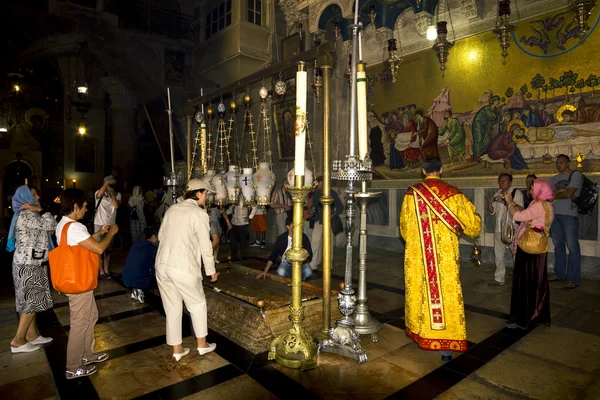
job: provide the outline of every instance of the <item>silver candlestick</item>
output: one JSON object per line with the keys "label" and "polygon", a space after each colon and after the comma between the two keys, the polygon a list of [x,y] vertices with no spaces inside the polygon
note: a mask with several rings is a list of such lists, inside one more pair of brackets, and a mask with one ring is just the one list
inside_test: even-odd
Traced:
{"label": "silver candlestick", "polygon": [[367,304],[368,301],[367,294],[367,206],[370,199],[374,199],[380,196],[382,192],[367,192],[367,180],[361,181],[361,191],[354,196],[359,200],[360,204],[361,217],[360,222],[359,255],[359,271],[358,294],[356,310],[353,316],[356,333],[363,335],[371,335],[372,342],[378,342],[378,332],[382,329],[382,324],[373,317],[369,312]]}

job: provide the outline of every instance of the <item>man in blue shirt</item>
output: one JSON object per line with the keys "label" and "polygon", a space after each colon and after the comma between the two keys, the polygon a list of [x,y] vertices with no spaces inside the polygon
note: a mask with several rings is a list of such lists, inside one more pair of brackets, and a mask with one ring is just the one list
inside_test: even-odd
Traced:
{"label": "man in blue shirt", "polygon": [[[553,204],[554,212],[554,221],[552,222],[550,235],[554,243],[555,261],[554,272],[555,276],[548,279],[550,281],[559,281],[568,280],[565,289],[576,289],[580,283],[581,254],[578,239],[579,226],[578,209],[571,199],[579,197],[583,183],[583,176],[581,172],[570,170],[570,158],[564,154],[557,155],[556,164],[558,174],[550,179],[550,183],[554,189],[555,200]],[[570,251],[567,258],[566,247]]]}
{"label": "man in blue shirt", "polygon": [[144,230],[144,236],[145,240],[139,240],[134,243],[126,259],[126,263],[122,273],[124,285],[132,289],[131,300],[144,304],[144,294],[143,289],[148,289],[155,286],[155,274],[154,269],[158,244],[159,245],[157,228],[149,227]]}
{"label": "man in blue shirt", "polygon": [[[322,263],[323,253],[322,243],[323,244],[322,205],[320,201],[322,196],[323,179],[322,175],[316,179],[318,183],[313,198],[313,207],[309,212],[309,214],[314,221],[314,226],[311,241],[314,251],[313,259],[311,263],[311,267],[314,271]],[[332,216],[338,215],[342,213],[344,209],[343,204],[338,194],[332,189],[331,192],[334,202],[332,209]],[[332,251],[331,258],[333,264],[333,242],[331,247]]]}
{"label": "man in blue shirt", "polygon": [[[281,276],[291,278],[292,264],[286,257],[285,253],[292,247],[293,221],[292,217],[287,217],[286,224],[287,232],[282,233],[277,239],[274,246],[265,268],[262,272],[257,275],[256,279],[265,278],[269,270],[279,257],[281,257],[281,261],[276,273]],[[302,272],[301,276],[303,281],[312,275],[312,270],[310,267],[310,262],[313,255],[311,245],[307,235],[303,233],[302,246],[309,254],[309,258],[307,259],[302,267]]]}

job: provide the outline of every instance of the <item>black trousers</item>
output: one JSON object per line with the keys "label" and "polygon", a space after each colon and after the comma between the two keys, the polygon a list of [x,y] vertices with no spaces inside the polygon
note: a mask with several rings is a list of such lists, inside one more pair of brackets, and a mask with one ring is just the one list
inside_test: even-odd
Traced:
{"label": "black trousers", "polygon": [[240,252],[239,256],[244,257],[248,257],[248,243],[249,224],[243,225],[233,225],[230,234],[231,258],[238,258],[238,247]]}

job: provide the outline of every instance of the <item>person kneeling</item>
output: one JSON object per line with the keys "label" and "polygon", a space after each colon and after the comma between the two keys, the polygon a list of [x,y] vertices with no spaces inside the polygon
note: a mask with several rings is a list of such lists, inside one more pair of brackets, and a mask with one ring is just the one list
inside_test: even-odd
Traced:
{"label": "person kneeling", "polygon": [[126,259],[126,263],[122,273],[123,279],[125,286],[132,289],[131,299],[142,304],[145,302],[143,289],[150,289],[156,287],[156,281],[154,268],[159,241],[158,240],[158,231],[153,227],[147,227],[144,232],[144,240],[135,241]]}
{"label": "person kneeling", "polygon": [[[292,247],[293,221],[291,217],[286,218],[286,224],[287,232],[285,232],[278,237],[267,263],[264,271],[257,275],[257,279],[265,278],[269,270],[278,257],[281,257],[281,261],[276,273],[281,276],[290,278],[292,271],[292,262],[285,257],[285,253]],[[302,247],[309,252],[309,258],[304,263],[302,267],[302,281],[306,280],[312,273],[310,263],[313,254],[310,242],[308,236],[303,233],[302,240]]]}

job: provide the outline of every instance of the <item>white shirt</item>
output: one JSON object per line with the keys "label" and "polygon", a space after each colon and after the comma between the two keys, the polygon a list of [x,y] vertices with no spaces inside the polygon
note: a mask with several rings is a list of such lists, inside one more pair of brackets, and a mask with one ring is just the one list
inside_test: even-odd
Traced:
{"label": "white shirt", "polygon": [[232,216],[231,219],[231,224],[237,226],[249,225],[249,220],[252,219],[257,212],[258,207],[254,206],[249,213],[247,206],[243,205],[237,205],[235,206],[230,206],[228,210],[227,209],[227,214]]}
{"label": "white shirt", "polygon": [[285,255],[285,254],[292,246],[292,237],[288,235],[288,243],[286,249],[281,257],[281,262],[282,264],[289,261],[287,259]]}
{"label": "white shirt", "polygon": [[[106,191],[100,200],[97,196],[98,191],[96,191],[94,195],[94,201],[98,204],[95,215],[94,220],[94,224],[97,225],[115,224],[117,211],[113,205],[111,196]],[[121,202],[121,194],[116,192],[116,200]]]}
{"label": "white shirt", "polygon": [[255,215],[262,215],[266,214],[266,210],[265,206],[257,206],[256,209]]}
{"label": "white shirt", "polygon": [[160,242],[156,258],[156,270],[171,268],[202,278],[201,265],[203,264],[207,276],[215,274],[213,251],[210,239],[209,217],[206,211],[200,207],[194,199],[188,199],[181,203],[173,205],[167,210],[160,228],[158,237]]}
{"label": "white shirt", "polygon": [[67,233],[67,245],[71,246],[75,246],[91,237],[86,227],[82,224],[78,222],[73,220],[66,216],[62,216],[60,221],[56,227],[56,234],[57,242],[60,246],[60,242],[63,228],[69,222],[73,222],[69,227]]}
{"label": "white shirt", "polygon": [[[501,233],[501,221],[505,216],[508,208],[502,200],[500,201],[493,201],[492,206],[494,211],[489,215],[495,215],[495,233]],[[517,189],[514,195],[513,201],[520,206],[523,207],[524,204],[522,191]],[[499,189],[494,195],[494,198],[500,198],[503,192]],[[514,188],[510,188],[508,192],[512,194]]]}

